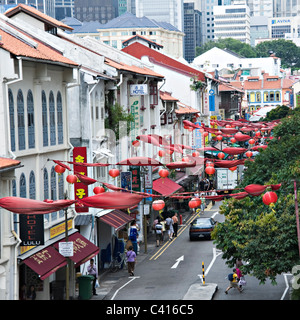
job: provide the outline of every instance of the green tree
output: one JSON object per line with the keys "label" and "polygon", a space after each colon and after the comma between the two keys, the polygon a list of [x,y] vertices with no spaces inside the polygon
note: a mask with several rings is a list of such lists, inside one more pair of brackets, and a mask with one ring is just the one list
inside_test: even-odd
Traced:
{"label": "green tree", "polygon": [[214,47],[217,47],[221,49],[228,49],[238,54],[247,58],[251,58],[256,57],[256,53],[254,49],[248,44],[246,44],[238,40],[231,38],[221,38],[216,41],[209,41],[204,44],[204,46],[200,47],[196,47],[196,56],[200,55]]}
{"label": "green tree", "polygon": [[278,119],[281,119],[285,117],[289,114],[290,110],[290,108],[284,105],[281,105],[274,109],[273,109],[267,113],[266,117],[262,120],[266,121],[270,121]]}
{"label": "green tree", "polygon": [[220,213],[225,214],[225,222],[217,225],[213,234],[217,248],[223,250],[223,258],[227,260],[227,264],[232,267],[238,257],[248,262],[242,267],[243,271],[254,276],[264,283],[267,278],[271,279],[272,283],[276,283],[276,275],[286,272],[290,272],[293,266],[299,264],[298,248],[293,187],[293,179],[300,181],[300,116],[298,112],[293,115],[282,119],[282,123],[274,129],[274,138],[269,144],[268,148],[262,151],[256,156],[255,161],[246,161],[247,168],[244,179],[239,188],[242,188],[250,184],[281,184],[281,188],[277,191],[278,199],[273,208],[262,203],[262,196],[249,196],[241,200],[231,199],[225,200],[220,208]]}
{"label": "green tree", "polygon": [[257,57],[269,57],[272,51],[275,55],[275,56],[281,58],[281,63],[283,68],[289,68],[296,69],[300,68],[300,48],[295,45],[291,40],[279,39],[278,40],[266,41],[259,43],[255,48],[256,53]]}

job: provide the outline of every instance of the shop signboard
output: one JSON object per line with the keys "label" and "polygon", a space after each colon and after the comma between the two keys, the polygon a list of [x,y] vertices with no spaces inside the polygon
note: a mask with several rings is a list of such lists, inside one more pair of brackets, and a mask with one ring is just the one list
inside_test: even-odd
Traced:
{"label": "shop signboard", "polygon": [[19,214],[20,222],[20,238],[22,239],[21,246],[35,246],[44,245],[44,215],[42,214],[31,214],[27,215],[25,214],[21,214],[20,216]]}
{"label": "shop signboard", "polygon": [[130,170],[132,173],[132,190],[135,191],[141,191],[141,182],[140,167],[138,166],[130,166]]}
{"label": "shop signboard", "polygon": [[[74,162],[78,163],[78,165],[74,165],[74,173],[79,173],[85,175],[87,175],[87,167],[85,166],[80,166],[80,163],[86,163],[87,161],[87,156],[86,147],[74,147],[73,152],[73,156]],[[74,191],[75,195],[74,196],[75,200],[80,200],[86,197],[88,197],[88,186],[80,181],[78,178],[74,185]],[[89,211],[88,207],[82,207],[75,203],[75,208],[76,212],[87,212]]]}

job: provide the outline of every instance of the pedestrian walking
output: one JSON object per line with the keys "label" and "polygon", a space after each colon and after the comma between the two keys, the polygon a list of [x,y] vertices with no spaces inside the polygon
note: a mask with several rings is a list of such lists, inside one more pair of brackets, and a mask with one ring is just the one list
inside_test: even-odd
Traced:
{"label": "pedestrian walking", "polygon": [[130,246],[126,254],[128,270],[128,273],[132,276],[134,276],[134,272],[136,261],[136,254],[133,249],[133,246]]}
{"label": "pedestrian walking", "polygon": [[174,232],[173,236],[176,237],[177,237],[178,227],[178,220],[177,213],[176,211],[172,217],[173,222],[173,226]]}
{"label": "pedestrian walking", "polygon": [[129,230],[129,240],[131,240],[133,248],[136,254],[137,254],[137,246],[138,230],[137,225],[135,220],[131,222],[131,226]]}
{"label": "pedestrian walking", "polygon": [[204,212],[206,205],[206,201],[204,195],[204,193],[201,193],[200,197],[201,203],[200,207],[201,209],[201,214],[204,214]]}
{"label": "pedestrian walking", "polygon": [[156,245],[158,248],[161,243],[162,245],[163,239],[163,224],[162,226],[161,222],[159,218],[158,221],[155,226],[156,241]]}
{"label": "pedestrian walking", "polygon": [[90,264],[87,268],[88,274],[94,277],[93,281],[92,292],[93,290],[93,295],[97,295],[96,292],[96,281],[98,278],[98,271],[96,265],[94,263],[94,259],[90,259]]}
{"label": "pedestrian walking", "polygon": [[234,268],[233,271],[233,273],[231,273],[228,275],[229,285],[225,291],[225,294],[228,294],[228,291],[232,288],[236,288],[241,294],[242,290],[239,288],[238,281],[238,277],[236,272],[236,268]]}
{"label": "pedestrian walking", "polygon": [[167,232],[168,230],[168,236],[170,242],[173,238],[174,229],[173,228],[173,221],[171,217],[169,216],[168,216],[165,221],[165,225]]}

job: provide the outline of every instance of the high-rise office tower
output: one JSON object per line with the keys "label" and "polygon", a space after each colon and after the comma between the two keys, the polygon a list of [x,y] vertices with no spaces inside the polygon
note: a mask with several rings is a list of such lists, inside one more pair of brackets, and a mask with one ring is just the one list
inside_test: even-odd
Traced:
{"label": "high-rise office tower", "polygon": [[185,32],[184,41],[184,57],[188,62],[192,62],[195,57],[195,50],[197,46],[201,46],[201,15],[200,11],[196,10],[194,3],[184,3],[184,34]]}
{"label": "high-rise office tower", "polygon": [[28,5],[30,5],[34,7],[45,14],[52,17],[55,17],[55,0],[0,0],[0,6],[4,6],[6,8],[15,6],[21,3]]}
{"label": "high-rise office tower", "polygon": [[282,17],[299,16],[300,14],[300,0],[273,0],[273,17]]}
{"label": "high-rise office tower", "polygon": [[136,10],[136,16],[141,17],[145,16],[149,18],[149,19],[153,19],[160,22],[167,22],[174,26],[181,31],[183,31],[183,0],[135,0]]}
{"label": "high-rise office tower", "polygon": [[97,21],[104,24],[118,16],[118,0],[74,0],[74,17],[80,21]]}

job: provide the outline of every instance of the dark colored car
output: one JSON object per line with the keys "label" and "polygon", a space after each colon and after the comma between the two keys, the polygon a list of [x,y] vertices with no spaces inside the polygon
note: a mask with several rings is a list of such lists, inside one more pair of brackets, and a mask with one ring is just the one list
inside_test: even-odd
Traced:
{"label": "dark colored car", "polygon": [[213,230],[217,222],[212,218],[196,218],[196,219],[192,221],[190,226],[189,233],[190,240],[206,238],[211,238],[211,233]]}

